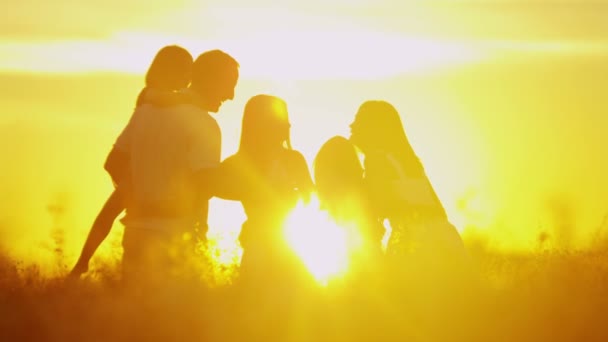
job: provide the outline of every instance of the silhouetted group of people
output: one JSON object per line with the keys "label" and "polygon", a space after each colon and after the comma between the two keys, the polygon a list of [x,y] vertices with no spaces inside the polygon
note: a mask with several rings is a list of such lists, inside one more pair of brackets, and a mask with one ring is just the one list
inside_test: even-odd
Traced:
{"label": "silhouetted group of people", "polygon": [[[106,161],[105,168],[111,175],[115,188],[96,219],[72,275],[79,275],[87,271],[90,258],[109,232],[115,219],[125,210],[123,245],[123,276],[127,282],[138,283],[146,272],[160,278],[170,277],[174,270],[179,269],[182,256],[192,248],[192,242],[206,238],[209,200],[214,197],[241,202],[247,218],[242,227],[239,238],[244,251],[239,272],[243,281],[259,279],[291,286],[298,282],[300,264],[280,235],[286,218],[299,201],[306,201],[316,192],[321,206],[338,224],[355,224],[374,263],[389,265],[392,273],[402,270],[416,274],[439,274],[466,264],[466,251],[458,233],[448,217],[405,133],[399,114],[392,105],[384,101],[367,101],[361,105],[352,122],[350,138],[335,136],[323,144],[314,161],[313,178],[303,155],[291,146],[288,106],[280,97],[262,94],[250,98],[244,109],[239,149],[235,154],[221,161],[221,130],[211,113],[217,113],[225,100],[232,100],[239,76],[239,63],[224,51],[214,50],[203,53],[194,60],[188,51],[177,45],[163,47],[155,57],[146,75],[146,85],[138,96],[135,110],[129,122],[118,138]],[[387,228],[391,231],[386,250],[382,251],[381,242]],[[359,161],[358,150],[364,155],[364,162]]]}

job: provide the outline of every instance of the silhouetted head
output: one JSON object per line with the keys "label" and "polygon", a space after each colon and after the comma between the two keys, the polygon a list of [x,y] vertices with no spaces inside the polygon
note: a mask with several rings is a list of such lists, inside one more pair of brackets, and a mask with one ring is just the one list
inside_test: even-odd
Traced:
{"label": "silhouetted head", "polygon": [[281,149],[290,148],[290,125],[288,115],[287,105],[285,101],[278,97],[269,95],[256,95],[249,100],[245,106],[242,123],[242,127],[239,153],[243,153],[250,157],[255,158],[264,155],[268,155]]}
{"label": "silhouetted head", "polygon": [[351,130],[351,135],[350,140],[366,154],[376,152],[387,153],[392,155],[397,158],[405,169],[412,174],[420,174],[421,168],[420,163],[413,149],[408,140],[399,114],[393,105],[385,101],[367,101],[360,106],[354,121],[350,126]]}
{"label": "silhouetted head", "polygon": [[145,80],[146,82],[146,87],[167,90],[178,90],[187,87],[191,80],[192,73],[193,59],[192,55],[185,49],[176,45],[170,45],[164,47],[158,51],[151,64],[147,72]]}
{"label": "silhouetted head", "polygon": [[390,103],[383,101],[367,101],[360,106],[353,122],[350,126],[351,130],[351,141],[364,151],[379,149],[389,151],[395,148],[396,145],[400,143],[405,135],[400,117],[396,109]]}
{"label": "silhouetted head", "polygon": [[193,65],[192,82],[191,89],[197,92],[204,102],[209,112],[218,112],[223,102],[234,98],[234,92],[239,76],[239,64],[233,57],[220,50],[211,50],[200,55],[195,61]]}
{"label": "silhouetted head", "polygon": [[314,177],[317,190],[320,200],[325,203],[341,199],[359,190],[363,179],[363,169],[361,165],[354,146],[350,141],[343,137],[339,136],[335,136],[327,141],[320,149],[316,156],[314,163]]}

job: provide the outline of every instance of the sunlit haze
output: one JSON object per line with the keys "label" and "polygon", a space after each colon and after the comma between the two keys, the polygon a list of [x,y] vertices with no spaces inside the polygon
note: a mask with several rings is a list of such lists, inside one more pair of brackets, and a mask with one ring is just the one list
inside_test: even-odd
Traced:
{"label": "sunlit haze", "polygon": [[[75,259],[92,221],[113,186],[102,167],[108,151],[130,116],[146,70],[159,47],[177,43],[195,54],[218,47],[235,56],[241,65],[241,78],[234,101],[225,103],[217,117],[222,130],[223,157],[234,153],[238,144],[243,106],[249,97],[263,92],[282,96],[289,105],[293,147],[303,152],[310,166],[321,144],[333,135],[346,135],[359,105],[367,99],[387,99],[399,110],[407,133],[451,219],[466,239],[482,237],[497,249],[524,251],[537,248],[539,235],[546,232],[557,246],[584,247],[594,240],[608,210],[608,154],[606,90],[608,86],[608,5],[598,1],[506,0],[466,1],[343,1],[331,2],[263,1],[254,5],[244,1],[90,1],[74,3],[66,0],[47,2],[28,0],[13,4],[0,19],[0,163],[3,167],[0,188],[5,197],[0,206],[0,248],[31,261],[46,261],[60,233],[67,264]],[[233,264],[240,254],[233,243],[245,217],[238,203],[213,200],[210,222],[212,236],[224,235],[224,263]],[[117,223],[110,239],[103,244],[97,260],[118,259],[122,227]]]}

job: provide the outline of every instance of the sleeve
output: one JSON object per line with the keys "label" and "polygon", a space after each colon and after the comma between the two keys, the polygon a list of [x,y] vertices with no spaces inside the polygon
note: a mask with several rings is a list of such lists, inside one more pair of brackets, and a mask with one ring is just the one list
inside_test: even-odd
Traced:
{"label": "sleeve", "polygon": [[190,168],[194,173],[203,169],[215,168],[219,167],[221,155],[221,134],[219,126],[211,117],[209,120],[205,120],[198,129],[194,130],[192,137],[191,144],[188,154],[188,163]]}
{"label": "sleeve", "polygon": [[238,201],[242,200],[242,194],[247,191],[247,188],[242,177],[238,163],[235,156],[231,156],[222,162],[217,169],[217,171],[213,186],[213,195],[226,200],[233,200]]}

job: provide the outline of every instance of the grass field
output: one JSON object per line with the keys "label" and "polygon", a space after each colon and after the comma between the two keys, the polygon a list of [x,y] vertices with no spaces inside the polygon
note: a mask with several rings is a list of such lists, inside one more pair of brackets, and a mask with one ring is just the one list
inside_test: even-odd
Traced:
{"label": "grass field", "polygon": [[3,256],[0,262],[0,339],[4,341],[131,341],[135,340],[158,341],[218,340],[357,341],[384,340],[445,341],[605,341],[608,337],[605,319],[608,312],[608,248],[600,243],[593,249],[577,251],[546,250],[525,254],[512,254],[493,252],[484,248],[482,243],[469,243],[468,247],[480,276],[478,285],[469,284],[468,290],[455,292],[449,281],[440,288],[450,294],[446,297],[429,295],[418,290],[434,285],[412,286],[413,279],[401,279],[390,272],[380,276],[393,291],[371,279],[321,288],[306,292],[288,302],[278,292],[264,298],[259,292],[247,297],[235,285],[210,286],[199,280],[174,284],[152,294],[122,287],[116,264],[99,268],[96,277],[87,277],[75,282],[67,282],[59,276],[49,277],[35,265],[25,265]]}

